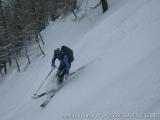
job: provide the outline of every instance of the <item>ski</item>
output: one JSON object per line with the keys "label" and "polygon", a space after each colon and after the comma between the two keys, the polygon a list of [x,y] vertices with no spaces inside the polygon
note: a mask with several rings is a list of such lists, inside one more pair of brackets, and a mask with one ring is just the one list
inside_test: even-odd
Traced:
{"label": "ski", "polygon": [[43,102],[43,103],[39,106],[43,108],[46,107],[51,100],[56,94],[63,86],[63,84],[62,84],[58,87],[59,88],[53,91],[55,92],[51,91],[53,92],[52,95],[50,95],[48,99]]}
{"label": "ski", "polygon": [[86,65],[84,65],[82,66],[73,72],[68,75],[71,76],[84,68]]}
{"label": "ski", "polygon": [[51,96],[50,97],[50,98],[44,101],[44,102],[39,106],[43,108],[47,106],[47,105],[50,101],[54,95],[53,95]]}
{"label": "ski", "polygon": [[[38,99],[46,95],[56,91],[55,89],[48,91],[41,93],[42,94],[32,96],[33,99]],[[75,71],[69,74],[69,76],[66,80],[70,79],[72,76],[72,75],[76,73],[85,67],[85,65],[79,68]]]}
{"label": "ski", "polygon": [[[38,95],[35,94],[32,98],[37,99],[49,94],[50,93],[52,93],[52,95],[50,95],[48,99],[46,99],[41,105],[40,103],[40,107],[44,108],[45,107],[48,105],[51,100],[56,94],[64,85],[63,83],[58,85],[60,86],[56,89],[51,90],[46,92],[44,92]],[[88,65],[88,64],[82,66],[81,67],[74,71],[70,73],[66,80],[71,79],[72,79],[72,76],[76,73],[77,73]]]}
{"label": "ski", "polygon": [[32,96],[33,99],[37,99],[42,97],[46,95],[55,91],[57,90],[52,89],[54,90],[51,90],[46,92],[40,93],[42,94]]}

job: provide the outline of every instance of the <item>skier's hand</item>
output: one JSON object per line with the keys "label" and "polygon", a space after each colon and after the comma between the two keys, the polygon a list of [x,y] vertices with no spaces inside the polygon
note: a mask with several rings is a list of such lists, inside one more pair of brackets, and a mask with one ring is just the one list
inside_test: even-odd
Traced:
{"label": "skier's hand", "polygon": [[65,76],[65,80],[66,79],[70,76],[66,74]]}
{"label": "skier's hand", "polygon": [[55,67],[55,65],[54,65],[51,66],[53,70]]}

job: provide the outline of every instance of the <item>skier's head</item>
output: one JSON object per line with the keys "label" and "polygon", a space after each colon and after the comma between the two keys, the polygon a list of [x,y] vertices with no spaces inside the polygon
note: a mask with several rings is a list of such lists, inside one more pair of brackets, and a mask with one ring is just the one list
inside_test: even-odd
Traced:
{"label": "skier's head", "polygon": [[61,48],[57,48],[54,53],[55,56],[59,59],[61,59],[62,53],[60,49]]}

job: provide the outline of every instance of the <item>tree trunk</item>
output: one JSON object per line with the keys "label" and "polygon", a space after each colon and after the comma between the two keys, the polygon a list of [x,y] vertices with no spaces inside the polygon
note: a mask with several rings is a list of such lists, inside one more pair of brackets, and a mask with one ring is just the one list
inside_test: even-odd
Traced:
{"label": "tree trunk", "polygon": [[40,45],[38,37],[35,39],[37,39],[38,45],[42,54],[45,56],[45,54],[41,47],[41,45]]}
{"label": "tree trunk", "polygon": [[3,77],[4,76],[0,68],[1,77],[2,76]]}
{"label": "tree trunk", "polygon": [[4,11],[2,5],[2,1],[0,0],[0,17],[2,20],[2,24],[4,28],[4,30],[5,34],[4,32],[5,41],[8,45],[9,39],[8,41],[8,36],[7,31],[8,33],[7,29],[7,25],[6,20],[4,13]]}
{"label": "tree trunk", "polygon": [[30,60],[27,49],[25,46],[25,51],[27,59],[29,64],[31,64]]}
{"label": "tree trunk", "polygon": [[17,58],[15,56],[14,60],[15,59],[17,66],[19,72],[20,72],[20,68]]}
{"label": "tree trunk", "polygon": [[107,0],[101,0],[103,11],[104,14],[108,9],[108,5]]}
{"label": "tree trunk", "polygon": [[45,45],[44,41],[40,32],[38,33],[40,38],[43,45]]}
{"label": "tree trunk", "polygon": [[76,19],[78,18],[75,12],[74,11],[73,9],[73,13]]}

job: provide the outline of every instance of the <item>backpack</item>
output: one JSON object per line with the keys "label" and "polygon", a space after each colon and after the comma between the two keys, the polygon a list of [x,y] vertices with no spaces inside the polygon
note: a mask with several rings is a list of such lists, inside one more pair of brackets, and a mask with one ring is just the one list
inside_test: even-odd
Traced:
{"label": "backpack", "polygon": [[74,61],[73,50],[65,46],[63,46],[62,45],[61,50],[63,53],[68,55],[70,63],[72,63]]}

